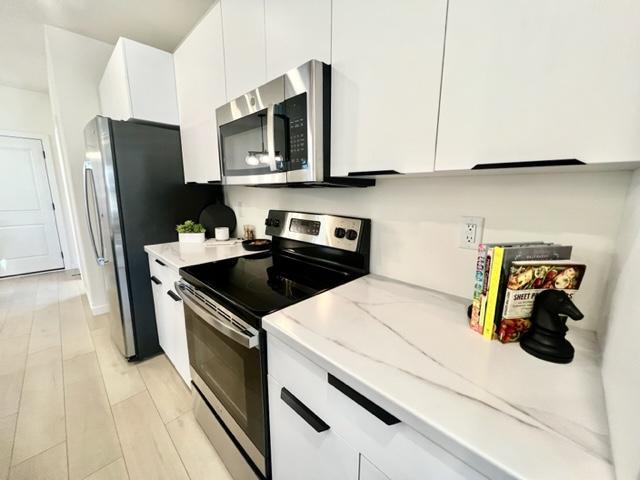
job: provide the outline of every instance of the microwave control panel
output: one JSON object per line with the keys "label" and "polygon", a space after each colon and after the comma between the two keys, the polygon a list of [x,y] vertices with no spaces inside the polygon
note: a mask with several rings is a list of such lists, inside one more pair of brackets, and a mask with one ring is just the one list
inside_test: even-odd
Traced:
{"label": "microwave control panel", "polygon": [[283,102],[285,116],[287,121],[287,127],[286,131],[287,141],[287,158],[290,170],[306,169],[308,158],[307,131],[307,93],[302,93]]}

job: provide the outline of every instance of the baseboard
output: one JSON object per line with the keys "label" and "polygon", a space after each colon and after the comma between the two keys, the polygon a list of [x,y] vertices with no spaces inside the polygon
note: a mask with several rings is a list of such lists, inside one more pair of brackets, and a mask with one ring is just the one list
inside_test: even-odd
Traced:
{"label": "baseboard", "polygon": [[109,305],[107,304],[101,304],[103,305],[98,305],[96,306],[90,305],[91,313],[92,311],[93,316],[96,316],[108,313],[109,311]]}

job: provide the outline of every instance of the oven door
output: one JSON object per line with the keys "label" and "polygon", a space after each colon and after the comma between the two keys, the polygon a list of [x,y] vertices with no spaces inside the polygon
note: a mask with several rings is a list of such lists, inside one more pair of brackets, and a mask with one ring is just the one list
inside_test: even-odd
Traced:
{"label": "oven door", "polygon": [[225,309],[184,281],[175,283],[176,289],[184,303],[188,348],[193,383],[259,470],[266,476],[266,435],[264,391],[263,383],[266,376],[260,353],[259,331]]}

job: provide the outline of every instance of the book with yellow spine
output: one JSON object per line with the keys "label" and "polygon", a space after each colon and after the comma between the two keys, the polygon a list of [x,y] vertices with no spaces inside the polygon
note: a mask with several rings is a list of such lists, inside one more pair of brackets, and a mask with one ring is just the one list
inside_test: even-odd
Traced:
{"label": "book with yellow spine", "polygon": [[483,334],[483,338],[492,339],[494,335],[495,325],[494,321],[499,289],[500,287],[500,279],[504,254],[504,247],[494,247],[491,262],[489,277],[489,282],[487,292],[486,312],[484,317]]}

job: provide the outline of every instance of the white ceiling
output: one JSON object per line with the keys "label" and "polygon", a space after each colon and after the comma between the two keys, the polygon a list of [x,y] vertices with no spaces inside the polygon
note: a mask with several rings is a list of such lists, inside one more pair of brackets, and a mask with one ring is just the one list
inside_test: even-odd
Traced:
{"label": "white ceiling", "polygon": [[0,85],[5,85],[39,91],[47,91],[46,65],[44,45],[43,24],[56,26],[109,43],[115,43],[120,35],[172,52],[214,1],[215,0],[0,0]]}

